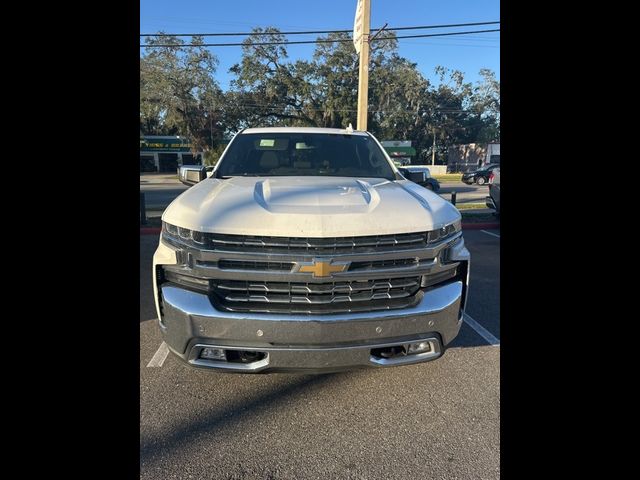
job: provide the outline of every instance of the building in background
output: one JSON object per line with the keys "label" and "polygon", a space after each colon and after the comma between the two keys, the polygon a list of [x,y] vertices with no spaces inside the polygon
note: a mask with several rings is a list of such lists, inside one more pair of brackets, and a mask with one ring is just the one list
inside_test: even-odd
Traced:
{"label": "building in background", "polygon": [[455,145],[448,146],[447,161],[447,171],[451,173],[458,172],[465,173],[474,171],[483,166],[490,164],[500,164],[500,143],[479,144],[471,143],[473,144]]}
{"label": "building in background", "polygon": [[408,165],[412,163],[417,154],[415,149],[411,145],[412,141],[408,140],[401,141],[397,140],[391,140],[387,141],[382,141],[381,144],[392,159],[401,165]]}
{"label": "building in background", "polygon": [[140,136],[140,172],[170,172],[175,173],[178,167],[182,165],[198,165],[202,164],[202,152],[191,152],[192,145],[187,138],[177,136]]}

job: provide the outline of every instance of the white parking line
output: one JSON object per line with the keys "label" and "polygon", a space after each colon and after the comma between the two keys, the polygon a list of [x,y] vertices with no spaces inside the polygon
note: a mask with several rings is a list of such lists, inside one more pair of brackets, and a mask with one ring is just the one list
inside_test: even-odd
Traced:
{"label": "white parking line", "polygon": [[490,232],[489,232],[485,230],[480,230],[480,231],[493,236],[499,238],[500,238],[500,235]]}
{"label": "white parking line", "polygon": [[471,327],[491,345],[494,346],[500,346],[500,341],[486,329],[467,314],[465,313],[464,315],[466,323]]}
{"label": "white parking line", "polygon": [[169,351],[167,344],[163,341],[162,343],[146,367],[162,367],[162,366],[168,355]]}

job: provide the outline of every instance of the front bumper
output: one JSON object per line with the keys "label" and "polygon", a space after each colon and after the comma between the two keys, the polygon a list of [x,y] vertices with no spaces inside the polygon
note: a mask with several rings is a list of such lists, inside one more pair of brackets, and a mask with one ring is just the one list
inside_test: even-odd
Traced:
{"label": "front bumper", "polygon": [[[301,371],[322,372],[364,367],[381,367],[422,362],[438,358],[443,352],[444,348],[458,333],[462,319],[461,304],[465,293],[462,282],[458,281],[425,292],[417,306],[407,309],[360,313],[325,315],[288,315],[235,313],[217,310],[206,295],[167,285],[161,286],[162,308],[161,329],[166,343],[175,354],[193,366],[243,372],[283,371]],[[233,350],[239,350],[262,353],[266,357],[259,361],[247,364],[199,359],[200,350],[205,346]],[[372,349],[412,343],[429,340],[432,347],[430,352],[387,359],[372,356]]]}
{"label": "front bumper", "polygon": [[[425,255],[437,257],[447,247],[447,261],[460,262],[461,274],[452,281],[420,290],[412,307],[373,311],[324,314],[299,313],[295,314],[235,312],[216,307],[206,293],[186,289],[173,283],[158,283],[155,273],[157,266],[179,264],[176,248],[161,241],[153,259],[155,301],[162,335],[170,350],[184,361],[195,367],[250,373],[284,371],[326,372],[357,368],[394,366],[429,361],[442,355],[446,346],[458,335],[468,292],[469,264],[470,256],[462,238],[458,241],[443,244],[428,251]],[[240,351],[258,353],[260,359],[247,363],[237,363],[202,359],[199,352],[205,347],[223,349],[235,356]],[[377,349],[402,346],[427,341],[431,347],[427,352],[381,359]],[[414,271],[423,272],[422,267],[415,267]]]}

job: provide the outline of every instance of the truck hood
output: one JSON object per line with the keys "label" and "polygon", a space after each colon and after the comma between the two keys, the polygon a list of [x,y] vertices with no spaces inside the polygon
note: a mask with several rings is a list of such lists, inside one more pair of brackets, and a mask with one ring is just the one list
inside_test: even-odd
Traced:
{"label": "truck hood", "polygon": [[208,178],[187,190],[173,201],[164,212],[162,220],[171,224],[198,231],[226,234],[304,237],[332,237],[394,234],[433,230],[460,218],[460,214],[455,207],[436,194],[410,181],[390,181],[385,179],[341,177],[234,177],[227,179]]}

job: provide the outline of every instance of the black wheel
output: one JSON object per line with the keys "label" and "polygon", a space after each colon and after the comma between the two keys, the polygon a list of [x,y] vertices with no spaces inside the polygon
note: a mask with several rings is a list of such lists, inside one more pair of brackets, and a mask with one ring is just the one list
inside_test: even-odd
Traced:
{"label": "black wheel", "polygon": [[428,183],[424,185],[424,187],[432,191],[434,190],[433,185],[430,183]]}
{"label": "black wheel", "polygon": [[476,181],[476,182],[478,185],[482,185],[486,183],[485,177],[479,176]]}

